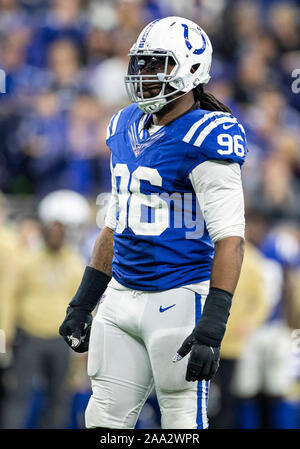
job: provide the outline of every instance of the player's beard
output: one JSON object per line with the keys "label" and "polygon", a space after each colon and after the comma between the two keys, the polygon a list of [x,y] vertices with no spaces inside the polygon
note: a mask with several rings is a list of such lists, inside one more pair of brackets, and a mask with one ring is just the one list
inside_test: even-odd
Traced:
{"label": "player's beard", "polygon": [[[152,83],[148,82],[144,82],[142,83],[142,87],[144,99],[154,98],[155,97],[159,95],[162,89],[162,84],[160,83],[155,83],[155,81]],[[165,95],[171,93],[176,90],[173,88],[168,84],[167,84],[165,90]],[[140,99],[141,97],[140,86],[138,86],[137,91],[137,95]],[[174,98],[173,96],[169,96],[170,99]]]}
{"label": "player's beard", "polygon": [[[152,84],[145,82],[147,83],[142,83],[142,87],[144,99],[147,99],[155,97],[161,92],[162,86],[162,85],[158,83],[154,83]],[[137,95],[140,99],[142,97],[140,87],[140,85],[137,90]]]}
{"label": "player's beard", "polygon": [[[152,83],[148,82],[144,83],[142,83],[143,95],[145,100],[150,98],[154,98],[160,94],[162,88],[162,84],[160,83],[155,83],[155,81]],[[155,114],[157,115],[163,115],[170,111],[171,109],[175,107],[176,103],[176,98],[181,96],[183,92],[179,92],[181,93],[178,93],[173,96],[168,97],[169,100],[174,100],[164,105],[162,109]],[[176,90],[172,88],[168,83],[165,90],[165,94],[169,94]],[[139,87],[138,86],[137,92],[137,96],[141,99],[141,95]]]}

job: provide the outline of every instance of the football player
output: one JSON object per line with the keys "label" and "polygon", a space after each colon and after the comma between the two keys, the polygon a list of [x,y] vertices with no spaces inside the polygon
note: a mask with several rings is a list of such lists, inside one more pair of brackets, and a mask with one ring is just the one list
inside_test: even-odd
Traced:
{"label": "football player", "polygon": [[[112,193],[105,225],[96,241],[90,264],[86,267],[81,284],[67,311],[60,333],[74,350],[79,352],[88,351],[88,373],[91,378],[92,393],[86,412],[86,427],[134,428],[141,409],[151,390],[155,387],[162,417],[161,428],[208,428],[207,407],[209,382],[218,368],[220,349],[241,267],[244,248],[244,211],[241,170],[246,154],[246,139],[243,127],[227,107],[202,88],[210,79],[212,48],[208,35],[195,23],[180,17],[169,17],[153,21],[143,30],[130,51],[130,61],[125,83],[132,104],[113,115],[107,130],[107,144],[111,151]],[[92,323],[92,312],[102,295],[100,304]]]}

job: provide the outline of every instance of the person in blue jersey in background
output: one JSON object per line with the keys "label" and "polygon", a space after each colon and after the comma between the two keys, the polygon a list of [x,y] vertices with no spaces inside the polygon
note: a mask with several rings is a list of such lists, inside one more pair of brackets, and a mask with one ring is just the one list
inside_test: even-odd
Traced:
{"label": "person in blue jersey in background", "polygon": [[[107,130],[107,144],[111,151],[112,193],[105,224],[96,242],[90,263],[86,268],[78,290],[68,307],[66,317],[59,330],[66,342],[77,352],[88,352],[88,371],[92,385],[92,393],[85,415],[87,428],[134,428],[142,407],[154,386],[162,415],[161,428],[208,428],[207,407],[209,382],[218,369],[221,343],[225,332],[233,295],[239,278],[244,250],[244,204],[240,170],[247,152],[245,130],[228,108],[203,89],[208,80],[213,50],[208,36],[198,25],[189,20],[176,16],[152,21],[141,33],[130,51],[129,69],[124,81],[132,104],[113,115]],[[102,298],[94,318],[91,313]]]}

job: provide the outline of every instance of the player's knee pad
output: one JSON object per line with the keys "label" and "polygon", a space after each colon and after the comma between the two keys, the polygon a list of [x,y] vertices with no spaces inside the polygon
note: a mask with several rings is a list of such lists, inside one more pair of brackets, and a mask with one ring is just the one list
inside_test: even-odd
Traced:
{"label": "player's knee pad", "polygon": [[170,429],[183,428],[181,429],[208,428],[207,410],[208,389],[209,387],[208,382],[192,382],[190,390],[186,390],[170,392],[159,391],[157,392],[162,418],[161,420],[162,428]]}
{"label": "player's knee pad", "polygon": [[105,382],[97,386],[93,385],[93,394],[90,399],[85,412],[85,423],[87,428],[93,428],[98,427],[116,429],[127,429],[134,428],[141,408],[131,408],[130,400],[128,404],[126,404],[121,401],[113,400],[113,396],[109,390],[105,388]]}

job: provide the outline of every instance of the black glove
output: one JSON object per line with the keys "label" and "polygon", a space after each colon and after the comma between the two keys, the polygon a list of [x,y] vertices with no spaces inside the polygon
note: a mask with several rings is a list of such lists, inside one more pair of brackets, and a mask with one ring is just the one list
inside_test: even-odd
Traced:
{"label": "black glove", "polygon": [[89,340],[92,321],[92,315],[90,311],[82,309],[83,308],[69,306],[67,309],[66,316],[64,320],[59,329],[59,332],[66,342],[75,352],[82,353],[88,351]]}
{"label": "black glove", "polygon": [[173,358],[173,362],[177,362],[191,352],[188,363],[186,377],[186,381],[193,381],[210,380],[216,373],[219,365],[220,355],[220,350],[221,342],[225,333],[227,322],[232,301],[232,294],[224,290],[211,287],[206,299],[202,315],[191,334],[185,339],[182,345]]}
{"label": "black glove", "polygon": [[111,277],[93,267],[87,266],[84,273],[81,283],[67,310],[65,319],[59,328],[59,332],[69,346],[75,351],[80,353],[88,351],[89,340],[92,321],[93,318],[91,313],[96,306],[100,298],[104,292]]}
{"label": "black glove", "polygon": [[185,380],[190,381],[195,381],[210,380],[215,375],[217,371],[219,366],[220,356],[220,349],[217,347],[213,347],[201,344],[197,342],[192,334],[187,337],[178,351],[173,360],[174,363],[180,360],[184,357],[190,352],[190,356],[188,362]]}

